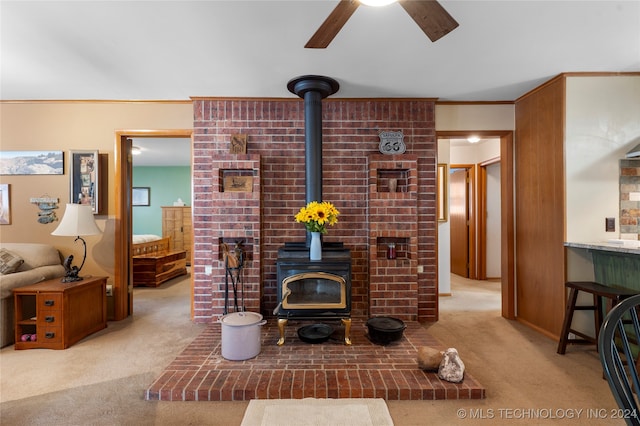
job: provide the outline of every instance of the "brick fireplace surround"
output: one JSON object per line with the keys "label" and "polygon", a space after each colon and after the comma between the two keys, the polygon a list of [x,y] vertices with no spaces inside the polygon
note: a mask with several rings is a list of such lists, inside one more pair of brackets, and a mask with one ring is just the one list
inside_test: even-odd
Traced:
{"label": "brick fireplace surround", "polygon": [[[341,213],[338,224],[330,229],[324,241],[342,241],[352,252],[352,316],[365,318],[371,315],[390,315],[407,321],[432,322],[438,319],[437,290],[436,182],[437,145],[435,133],[435,102],[431,99],[327,99],[322,100],[323,142],[323,199],[334,203]],[[277,249],[287,242],[304,241],[305,229],[292,218],[305,201],[304,101],[300,99],[194,98],[193,200],[194,257],[192,268],[194,279],[194,322],[209,323],[223,313],[225,279],[220,245],[243,240],[247,260],[244,271],[246,309],[270,317],[277,303],[276,266]],[[379,153],[380,131],[403,131],[407,150],[402,155],[384,155]],[[251,181],[249,191],[224,191],[223,181],[234,176],[243,176]],[[247,134],[247,154],[229,154],[231,134]],[[388,242],[396,242],[398,257],[392,260],[385,259],[385,247]],[[399,178],[397,193],[389,193],[385,182],[390,175]],[[214,267],[211,275],[205,275],[205,266]]]}
{"label": "brick fireplace surround", "polygon": [[[273,311],[277,304],[276,262],[278,249],[286,243],[304,241],[306,234],[303,226],[294,222],[294,214],[305,204],[305,177],[304,102],[299,99],[194,99],[193,200],[194,255],[192,271],[194,282],[194,321],[212,324],[147,388],[146,400],[229,400],[314,397],[321,398],[378,397],[388,399],[484,399],[486,390],[469,374],[461,384],[447,383],[417,367],[417,351],[420,346],[447,348],[433,339],[419,322],[437,322],[436,144],[433,100],[372,99],[342,100],[322,100],[323,199],[334,203],[341,213],[338,224],[330,229],[324,241],[343,242],[352,254],[352,346],[343,345],[344,337],[315,346],[298,340],[295,325],[286,328],[287,339],[283,346],[276,346],[277,333]],[[221,254],[221,243],[233,244],[243,240],[246,260],[243,272],[245,307],[247,311],[260,312],[269,320],[262,330],[262,352],[254,359],[238,362],[221,359],[219,316],[223,315],[225,272]],[[401,340],[388,347],[373,345],[364,334],[366,318],[385,315],[403,319],[408,325]],[[403,131],[407,152],[400,155],[379,154],[380,131]],[[247,154],[229,154],[231,134],[247,134]],[[386,249],[393,242],[396,246],[397,258],[387,260]],[[390,178],[397,180],[397,192],[390,192]],[[238,182],[240,189],[226,187],[224,182]],[[212,275],[205,275],[205,267],[213,265]]]}

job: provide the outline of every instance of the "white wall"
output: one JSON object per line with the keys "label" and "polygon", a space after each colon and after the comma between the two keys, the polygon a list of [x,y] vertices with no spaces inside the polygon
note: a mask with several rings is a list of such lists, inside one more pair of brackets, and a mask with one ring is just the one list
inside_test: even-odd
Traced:
{"label": "white wall", "polygon": [[500,163],[494,163],[487,167],[487,184],[486,241],[486,270],[487,278],[497,278],[501,277],[501,189],[500,183],[501,175],[501,170]]}
{"label": "white wall", "polygon": [[[573,242],[598,242],[613,238],[619,238],[619,160],[624,158],[626,152],[638,143],[640,136],[640,76],[573,76],[567,78],[565,141],[566,217],[566,240]],[[616,217],[616,233],[605,232],[605,217]]]}
{"label": "white wall", "polygon": [[[631,148],[637,144],[640,137],[640,76],[590,77],[577,76],[567,78],[565,134],[566,240],[573,242],[600,242],[612,238],[619,238],[619,162]],[[591,254],[585,249],[567,249],[567,280],[593,280],[594,275]],[[593,336],[593,316],[591,312],[581,311],[575,313],[573,327]],[[605,232],[605,217],[616,218],[616,232]],[[581,295],[578,302],[591,302],[585,295]]]}
{"label": "white wall", "polygon": [[[446,222],[438,222],[438,272],[439,294],[451,294],[451,286],[450,273],[451,269],[450,248],[450,223],[447,216]],[[450,144],[448,139],[438,139],[438,163],[444,163],[449,164],[450,152]],[[447,215],[449,211],[449,200],[447,196],[446,204]]]}
{"label": "white wall", "polygon": [[450,147],[450,158],[452,164],[476,164],[500,157],[500,139],[491,139],[479,144],[475,144],[455,145]]}

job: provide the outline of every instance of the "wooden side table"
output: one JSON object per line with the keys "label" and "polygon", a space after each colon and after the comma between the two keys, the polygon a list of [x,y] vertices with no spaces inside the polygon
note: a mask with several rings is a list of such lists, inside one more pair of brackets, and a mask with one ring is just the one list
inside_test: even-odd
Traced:
{"label": "wooden side table", "polygon": [[[86,277],[82,280],[70,283],[64,283],[57,278],[14,289],[15,317],[15,350],[40,348],[55,349],[65,349],[87,336],[107,327],[106,277]],[[29,341],[22,341],[22,335],[29,335]],[[37,336],[34,341],[33,335]]]}

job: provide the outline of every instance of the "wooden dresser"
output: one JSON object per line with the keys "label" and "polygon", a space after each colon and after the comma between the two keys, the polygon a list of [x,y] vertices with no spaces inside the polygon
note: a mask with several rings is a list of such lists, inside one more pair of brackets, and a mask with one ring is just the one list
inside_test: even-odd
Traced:
{"label": "wooden dresser", "polygon": [[162,208],[162,237],[170,237],[171,245],[170,250],[175,251],[186,251],[186,261],[189,266],[191,263],[192,227],[191,206],[166,206]]}
{"label": "wooden dresser", "polygon": [[14,289],[15,315],[15,350],[40,348],[55,349],[65,349],[89,335],[107,327],[106,277],[86,277],[82,280],[70,283],[64,283],[58,278]]}

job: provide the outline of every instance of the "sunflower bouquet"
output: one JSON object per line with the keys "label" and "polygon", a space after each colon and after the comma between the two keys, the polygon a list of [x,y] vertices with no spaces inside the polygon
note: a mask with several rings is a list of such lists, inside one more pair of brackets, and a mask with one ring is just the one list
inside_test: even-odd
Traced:
{"label": "sunflower bouquet", "polygon": [[323,234],[327,232],[326,228],[328,224],[332,226],[338,222],[338,216],[340,213],[331,202],[321,202],[313,201],[301,208],[295,216],[295,221],[299,223],[303,223],[309,232],[319,232]]}

